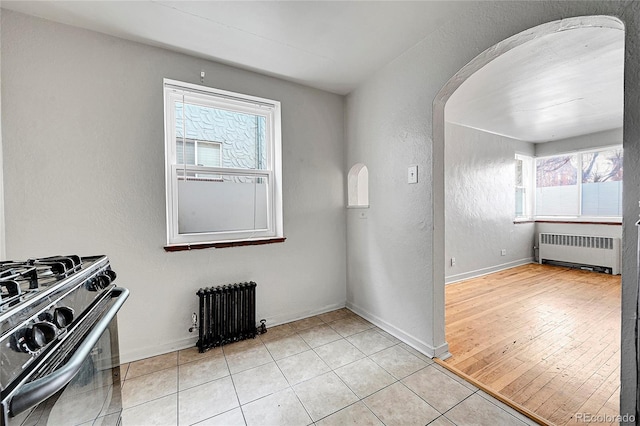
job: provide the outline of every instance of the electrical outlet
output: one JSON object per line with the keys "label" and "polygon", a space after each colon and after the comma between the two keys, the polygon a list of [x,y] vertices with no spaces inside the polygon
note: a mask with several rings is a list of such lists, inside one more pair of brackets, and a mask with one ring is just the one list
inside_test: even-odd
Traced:
{"label": "electrical outlet", "polygon": [[456,261],[455,257],[452,257],[450,263],[452,267],[456,265]]}
{"label": "electrical outlet", "polygon": [[501,252],[501,256],[506,256],[507,252],[507,251],[506,249],[502,249]]}

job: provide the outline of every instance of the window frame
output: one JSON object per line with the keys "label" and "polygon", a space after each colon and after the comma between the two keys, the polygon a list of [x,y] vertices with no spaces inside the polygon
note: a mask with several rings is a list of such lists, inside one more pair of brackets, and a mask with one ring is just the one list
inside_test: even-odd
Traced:
{"label": "window frame", "polygon": [[[533,172],[533,188],[534,206],[533,219],[543,221],[548,220],[552,221],[557,220],[581,222],[581,221],[594,222],[611,222],[616,223],[622,221],[622,216],[604,216],[582,215],[583,202],[582,198],[583,194],[582,157],[583,154],[619,149],[623,150],[623,157],[624,155],[623,144],[615,144],[613,145],[607,145],[593,148],[589,148],[553,154],[552,155],[538,156],[534,157]],[[577,175],[578,195],[578,215],[537,215],[535,211],[537,204],[537,161],[542,159],[565,156],[573,156],[574,154],[577,158],[577,165],[576,165],[578,176]]]}
{"label": "window frame", "polygon": [[[163,85],[165,132],[165,179],[166,201],[166,225],[167,247],[196,244],[233,243],[247,241],[281,240],[283,236],[282,189],[281,104],[277,101],[164,78]],[[176,100],[215,108],[264,117],[266,125],[265,133],[266,165],[263,169],[222,168],[222,158],[223,146],[221,143],[221,167],[213,167],[182,164],[177,163],[178,139],[176,135],[176,114],[174,104]],[[178,170],[186,173],[215,174],[230,176],[245,176],[265,179],[267,186],[266,214],[267,218],[267,228],[258,230],[253,229],[187,233],[180,233],[178,226]],[[200,141],[206,144],[210,141]],[[187,140],[186,134],[182,137]]]}

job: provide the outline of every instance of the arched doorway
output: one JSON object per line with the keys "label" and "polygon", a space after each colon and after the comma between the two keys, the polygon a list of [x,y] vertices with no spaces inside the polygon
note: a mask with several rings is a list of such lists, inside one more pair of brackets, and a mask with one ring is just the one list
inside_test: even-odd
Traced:
{"label": "arched doorway", "polygon": [[445,106],[455,91],[474,74],[499,57],[532,41],[551,34],[556,34],[577,29],[592,28],[604,28],[624,31],[624,25],[618,19],[605,16],[589,16],[583,17],[570,18],[541,25],[511,37],[484,51],[452,77],[441,90],[434,101],[433,110],[433,170],[434,182],[433,189],[434,221],[434,292],[437,299],[443,301],[441,319],[437,301],[435,305],[436,317],[434,335],[443,334],[444,342],[444,297],[445,265],[449,259],[445,254],[445,175]]}

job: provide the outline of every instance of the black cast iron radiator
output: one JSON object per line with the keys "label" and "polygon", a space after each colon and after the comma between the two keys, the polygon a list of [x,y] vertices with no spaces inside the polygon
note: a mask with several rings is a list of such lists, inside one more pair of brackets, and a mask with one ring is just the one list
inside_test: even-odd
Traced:
{"label": "black cast iron radiator", "polygon": [[199,306],[200,316],[198,348],[201,353],[211,348],[250,338],[255,338],[258,333],[256,326],[255,299],[256,282],[247,282],[239,284],[234,284],[201,289],[196,292],[199,297]]}

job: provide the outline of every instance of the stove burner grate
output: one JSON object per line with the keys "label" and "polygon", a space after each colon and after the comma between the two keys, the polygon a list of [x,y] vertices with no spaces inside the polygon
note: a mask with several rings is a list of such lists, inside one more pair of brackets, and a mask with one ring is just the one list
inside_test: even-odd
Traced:
{"label": "stove burner grate", "polygon": [[71,255],[69,256],[55,256],[43,258],[36,258],[23,261],[0,261],[0,306],[11,306],[20,301],[22,297],[25,293],[37,292],[41,285],[45,285],[49,282],[66,277],[81,269],[83,263],[78,255]]}

